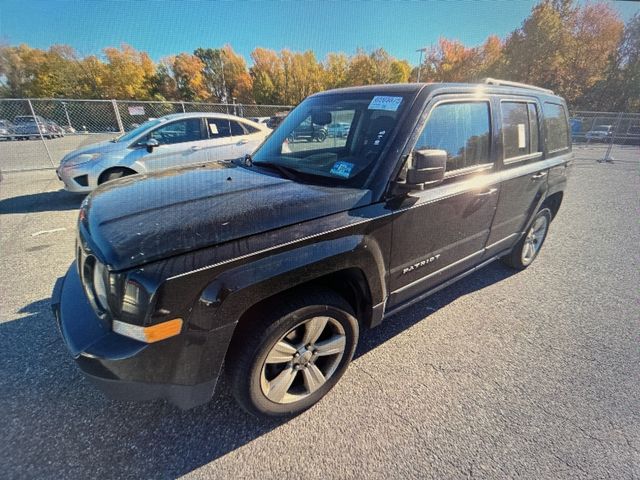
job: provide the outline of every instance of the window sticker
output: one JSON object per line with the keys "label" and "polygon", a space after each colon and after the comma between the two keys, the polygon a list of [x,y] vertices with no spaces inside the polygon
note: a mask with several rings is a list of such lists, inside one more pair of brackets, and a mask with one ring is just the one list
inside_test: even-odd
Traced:
{"label": "window sticker", "polygon": [[518,148],[521,149],[526,148],[525,124],[519,124],[517,125],[518,137]]}
{"label": "window sticker", "polygon": [[397,111],[402,101],[402,97],[392,96],[375,96],[370,103],[368,107],[369,110],[374,110]]}
{"label": "window sticker", "polygon": [[209,123],[209,127],[211,134],[215,135],[219,134],[219,132],[216,124],[214,123]]}
{"label": "window sticker", "polygon": [[335,163],[331,169],[330,173],[337,176],[344,178],[348,178],[349,177],[354,166],[354,164],[349,162],[339,161]]}

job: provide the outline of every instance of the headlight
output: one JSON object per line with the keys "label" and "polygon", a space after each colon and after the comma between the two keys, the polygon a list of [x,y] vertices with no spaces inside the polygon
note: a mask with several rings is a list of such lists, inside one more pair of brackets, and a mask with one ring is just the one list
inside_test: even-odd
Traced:
{"label": "headlight", "polygon": [[134,318],[138,318],[145,312],[148,307],[149,297],[144,287],[134,280],[127,280],[124,287],[121,309],[123,316],[130,316]]}
{"label": "headlight", "polygon": [[108,283],[107,285],[108,272],[102,263],[96,261],[93,270],[93,286],[96,297],[96,301],[101,309],[107,310],[108,306]]}
{"label": "headlight", "polygon": [[99,159],[102,155],[102,153],[95,153],[91,154],[82,154],[72,157],[64,162],[64,166],[74,166],[90,162]]}

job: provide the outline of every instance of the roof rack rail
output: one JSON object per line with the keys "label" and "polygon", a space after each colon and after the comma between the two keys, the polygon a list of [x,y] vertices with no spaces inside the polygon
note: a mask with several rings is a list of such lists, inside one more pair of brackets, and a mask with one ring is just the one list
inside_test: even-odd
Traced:
{"label": "roof rack rail", "polygon": [[504,86],[518,87],[522,88],[531,89],[544,92],[550,94],[555,94],[552,90],[523,83],[510,81],[491,78],[486,78],[482,80],[482,83],[493,85]]}

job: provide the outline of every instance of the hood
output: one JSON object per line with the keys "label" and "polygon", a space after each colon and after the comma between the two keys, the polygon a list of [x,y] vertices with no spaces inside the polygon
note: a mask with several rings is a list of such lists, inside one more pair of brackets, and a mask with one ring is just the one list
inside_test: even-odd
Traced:
{"label": "hood", "polygon": [[83,147],[74,150],[68,154],[62,159],[61,163],[63,163],[67,160],[82,154],[101,153],[107,153],[112,151],[116,151],[123,150],[128,145],[124,143],[120,143],[109,141],[104,141],[102,142],[96,143]]}
{"label": "hood", "polygon": [[90,195],[83,205],[80,217],[89,241],[100,257],[114,270],[122,270],[185,252],[218,244],[361,206],[371,203],[371,192],[367,190],[304,184],[263,173],[255,167],[249,168],[214,163],[201,166],[167,170],[153,174],[130,176],[101,186]]}

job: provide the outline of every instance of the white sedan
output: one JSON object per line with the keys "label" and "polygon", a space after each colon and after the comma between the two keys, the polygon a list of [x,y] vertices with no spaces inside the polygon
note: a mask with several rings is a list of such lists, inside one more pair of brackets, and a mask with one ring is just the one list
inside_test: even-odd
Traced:
{"label": "white sedan", "polygon": [[213,113],[186,113],[169,115],[148,121],[133,130],[111,140],[81,148],[68,154],[62,159],[57,171],[59,179],[63,181],[66,190],[73,192],[89,192],[104,182],[132,174],[149,172],[172,167],[238,158],[253,152],[271,132],[265,125],[232,115]]}

